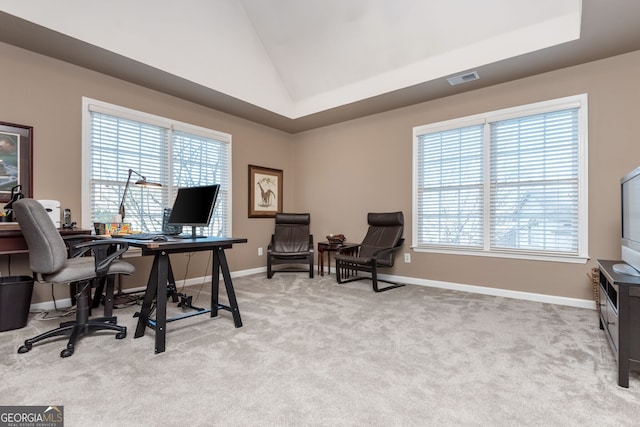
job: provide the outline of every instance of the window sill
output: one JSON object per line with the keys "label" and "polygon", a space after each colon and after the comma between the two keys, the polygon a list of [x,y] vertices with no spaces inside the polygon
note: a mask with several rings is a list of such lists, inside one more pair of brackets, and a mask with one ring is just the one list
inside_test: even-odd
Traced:
{"label": "window sill", "polygon": [[578,256],[556,256],[526,253],[487,252],[483,251],[463,250],[451,250],[440,248],[434,248],[412,247],[411,249],[416,252],[433,253],[451,255],[474,256],[500,258],[528,260],[552,262],[586,264],[590,257]]}

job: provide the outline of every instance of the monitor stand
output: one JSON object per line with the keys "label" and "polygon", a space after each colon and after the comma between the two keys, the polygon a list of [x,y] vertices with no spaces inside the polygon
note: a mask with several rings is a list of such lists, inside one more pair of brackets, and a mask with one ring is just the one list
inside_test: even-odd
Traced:
{"label": "monitor stand", "polygon": [[198,235],[196,231],[197,226],[192,226],[192,230],[191,234],[181,234],[175,237],[177,237],[183,239],[189,239],[204,238],[208,236],[203,235]]}

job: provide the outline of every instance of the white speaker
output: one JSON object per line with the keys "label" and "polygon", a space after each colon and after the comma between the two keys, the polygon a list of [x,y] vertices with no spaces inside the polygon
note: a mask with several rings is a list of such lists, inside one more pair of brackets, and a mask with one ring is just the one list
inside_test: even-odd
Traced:
{"label": "white speaker", "polygon": [[56,228],[61,228],[61,215],[60,202],[55,200],[38,200],[39,203],[41,203],[49,215]]}

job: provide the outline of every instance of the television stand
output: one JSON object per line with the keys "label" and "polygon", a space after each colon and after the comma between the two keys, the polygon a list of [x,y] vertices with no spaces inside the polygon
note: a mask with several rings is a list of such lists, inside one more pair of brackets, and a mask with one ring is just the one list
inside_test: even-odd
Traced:
{"label": "television stand", "polygon": [[622,261],[598,260],[599,272],[599,317],[600,329],[603,330],[617,360],[618,376],[618,386],[629,388],[629,372],[631,368],[640,369],[640,316],[640,277],[617,273],[615,266]]}

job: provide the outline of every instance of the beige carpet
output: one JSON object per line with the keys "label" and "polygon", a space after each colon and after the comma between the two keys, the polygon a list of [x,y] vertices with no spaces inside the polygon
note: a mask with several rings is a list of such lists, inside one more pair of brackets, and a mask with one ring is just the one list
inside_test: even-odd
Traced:
{"label": "beige carpet", "polygon": [[[19,355],[15,351],[24,339],[55,326],[56,322],[32,320],[24,329],[0,333],[1,372],[0,405],[64,405],[65,426],[401,426],[448,425],[548,426],[637,425],[640,415],[640,374],[632,374],[629,390],[616,385],[616,363],[598,323],[595,311],[415,286],[374,294],[368,281],[339,286],[332,277],[309,279],[303,274],[276,274],[271,281],[260,275],[234,279],[244,327],[236,329],[228,311],[213,320],[206,315],[168,324],[167,352],[154,356],[153,330],[140,339],[133,339],[135,307],[117,310],[120,322],[129,326],[129,337],[117,342],[110,333],[82,339],[72,357],[63,360],[58,356],[64,341],[35,345],[30,353]],[[199,287],[188,287],[188,293],[198,297],[194,305],[208,306],[208,284],[199,294]]]}

